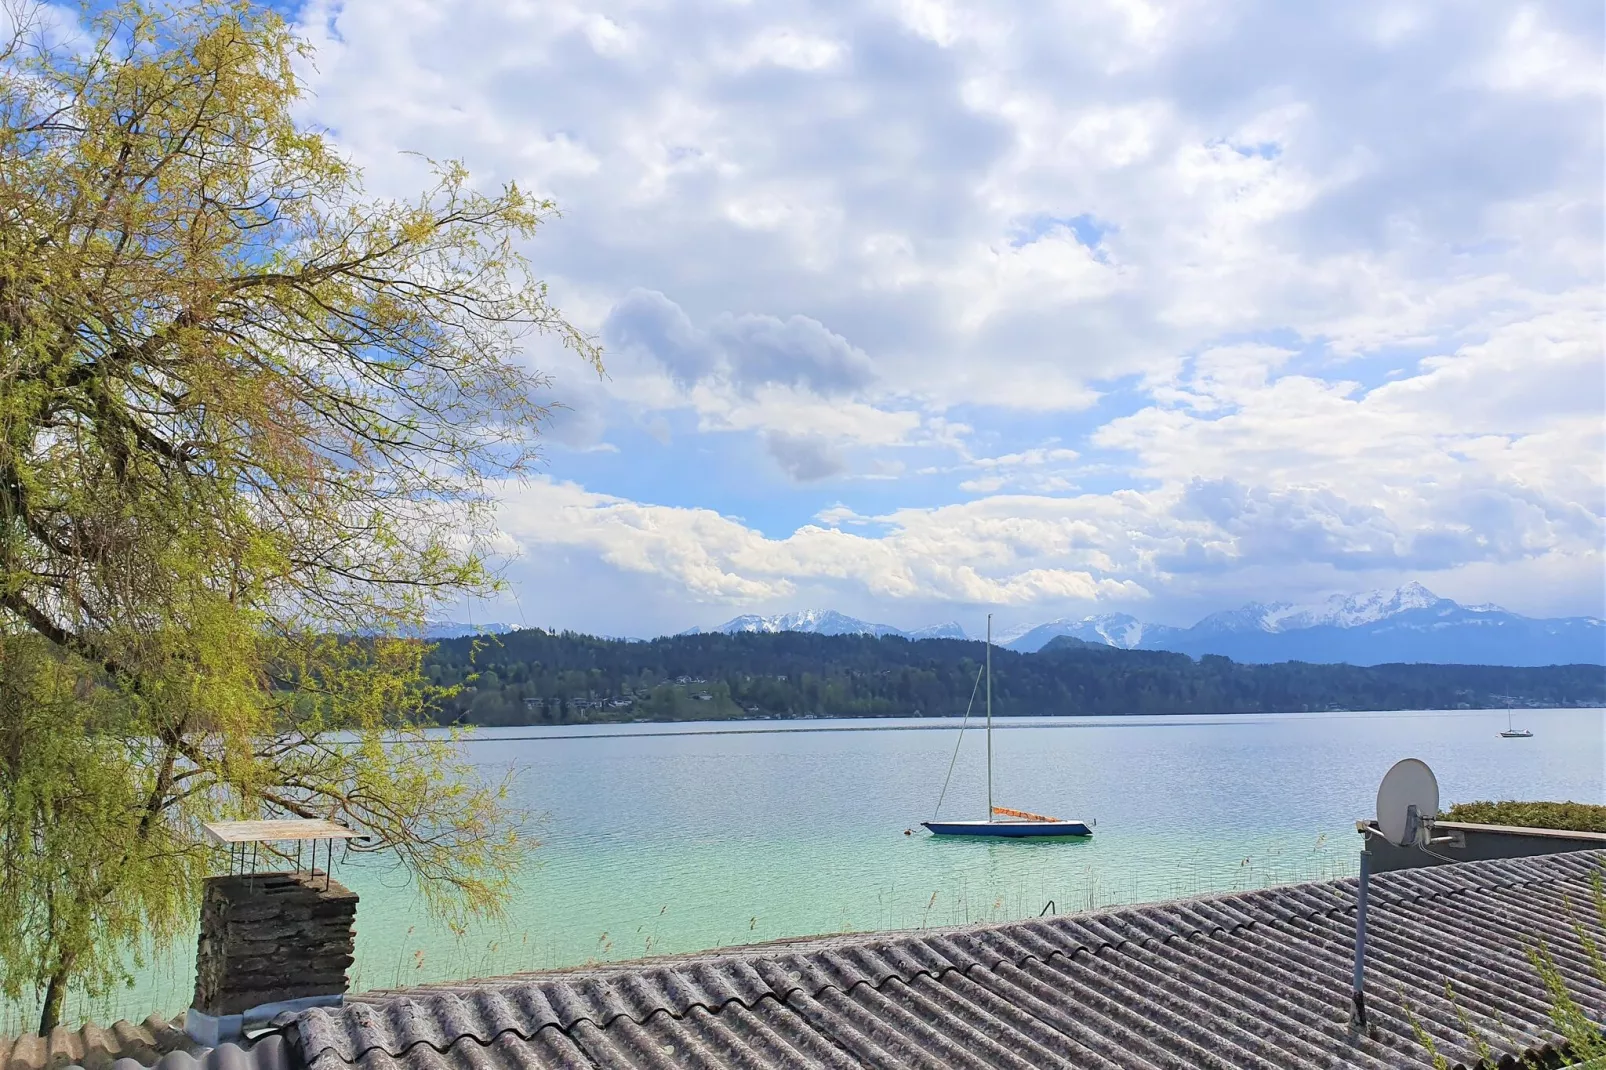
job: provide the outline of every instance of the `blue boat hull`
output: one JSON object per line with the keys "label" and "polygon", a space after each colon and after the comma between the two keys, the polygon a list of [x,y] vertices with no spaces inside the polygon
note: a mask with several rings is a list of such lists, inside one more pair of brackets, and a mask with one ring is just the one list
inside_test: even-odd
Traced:
{"label": "blue boat hull", "polygon": [[1023,821],[1006,822],[962,821],[945,822],[929,821],[921,824],[936,836],[973,836],[1019,838],[1076,837],[1088,837],[1092,835],[1092,828],[1082,821],[1039,822]]}

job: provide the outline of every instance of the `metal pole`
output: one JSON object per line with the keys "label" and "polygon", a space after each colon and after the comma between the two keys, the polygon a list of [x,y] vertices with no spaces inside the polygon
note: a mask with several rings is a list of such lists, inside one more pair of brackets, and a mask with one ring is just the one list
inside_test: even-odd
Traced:
{"label": "metal pole", "polygon": [[988,807],[986,819],[989,823],[993,820],[993,796],[992,773],[993,769],[992,740],[991,672],[991,626],[992,614],[988,613],[987,618],[986,657],[986,703],[987,725],[987,799]]}
{"label": "metal pole", "polygon": [[1369,884],[1371,872],[1371,856],[1369,850],[1363,849],[1360,856],[1360,868],[1358,881],[1354,972],[1353,979],[1353,1000],[1356,1023],[1363,1027],[1367,1025],[1364,996],[1364,971],[1366,924]]}

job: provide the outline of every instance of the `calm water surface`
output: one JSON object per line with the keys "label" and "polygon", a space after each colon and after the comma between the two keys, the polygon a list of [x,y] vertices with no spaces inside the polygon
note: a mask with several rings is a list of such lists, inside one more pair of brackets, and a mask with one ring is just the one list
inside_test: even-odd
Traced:
{"label": "calm water surface", "polygon": [[[355,988],[380,987],[693,950],[789,936],[1037,916],[1051,901],[1058,912],[1297,880],[1353,875],[1360,843],[1353,821],[1369,815],[1380,776],[1400,757],[1422,757],[1437,771],[1445,804],[1477,798],[1541,798],[1606,803],[1606,735],[1600,710],[1521,712],[1535,739],[1500,740],[1505,711],[1090,718],[1005,721],[994,734],[996,803],[1098,823],[1090,841],[998,842],[931,838],[917,823],[930,817],[955,748],[957,721],[815,721],[492,730],[476,734],[466,746],[493,773],[513,767],[522,804],[537,815],[540,847],[523,873],[506,920],[454,933],[421,917],[413,890],[392,870],[337,859],[336,878],[360,893]],[[191,941],[151,960],[132,989],[79,1011],[98,1020],[180,1010],[190,1002],[194,946]],[[979,819],[985,812],[984,736],[972,727],[960,748],[942,816]]]}

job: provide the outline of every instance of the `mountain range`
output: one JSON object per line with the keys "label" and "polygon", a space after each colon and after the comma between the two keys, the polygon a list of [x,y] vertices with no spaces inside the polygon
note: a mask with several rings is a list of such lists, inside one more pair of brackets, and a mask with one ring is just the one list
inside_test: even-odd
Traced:
{"label": "mountain range", "polygon": [[495,622],[476,624],[452,621],[430,621],[417,631],[417,638],[436,640],[479,635],[501,635],[516,630],[515,626],[503,623]]}
{"label": "mountain range", "polygon": [[739,616],[716,627],[707,629],[689,629],[681,635],[718,633],[722,634],[800,632],[827,635],[863,634],[877,636],[897,636],[914,640],[939,638],[958,639],[969,638],[963,628],[955,621],[911,631],[903,630],[887,625],[866,622],[832,610],[806,610],[767,616],[749,614]]}
{"label": "mountain range", "polygon": [[[1110,647],[1169,651],[1196,656],[1215,654],[1250,663],[1297,661],[1367,665],[1401,662],[1527,666],[1554,664],[1606,664],[1606,622],[1594,617],[1530,618],[1493,605],[1464,605],[1437,595],[1417,582],[1392,590],[1333,596],[1315,603],[1255,603],[1213,614],[1186,628],[1146,623],[1126,614],[1103,614],[1024,625],[995,634],[998,645],[1021,652],[1036,652],[1060,636]],[[912,639],[969,637],[961,626],[953,622],[913,631],[865,622],[834,611],[813,610],[772,616],[743,615],[707,631],[724,633],[797,631],[833,635],[849,634],[890,635]]]}

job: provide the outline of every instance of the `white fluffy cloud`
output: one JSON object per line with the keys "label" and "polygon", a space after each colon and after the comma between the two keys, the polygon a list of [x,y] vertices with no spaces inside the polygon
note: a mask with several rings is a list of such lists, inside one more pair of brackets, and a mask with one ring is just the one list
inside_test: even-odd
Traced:
{"label": "white fluffy cloud", "polygon": [[509,490],[508,531],[527,565],[547,553],[579,553],[599,575],[709,602],[778,603],[808,596],[1043,607],[1147,602],[1154,611],[1418,577],[1472,600],[1513,597],[1532,611],[1600,611],[1603,516],[1601,27],[1596,13],[1563,3],[1435,8],[1369,0],[1333,7],[1211,0],[1012,3],[986,8],[929,0],[876,3],[571,0],[537,6],[412,0],[312,0],[300,20],[319,50],[309,108],[386,193],[416,189],[420,165],[402,150],[463,159],[485,183],[513,180],[556,198],[565,212],[529,249],[561,305],[608,345],[609,378],[600,384],[559,373],[557,444],[591,452],[579,486],[580,453],[553,454],[554,480]]}
{"label": "white fluffy cloud", "polygon": [[508,494],[501,524],[513,553],[524,547],[566,547],[591,551],[616,568],[672,579],[694,598],[724,604],[762,603],[792,595],[801,584],[823,583],[861,589],[878,598],[1014,605],[1147,595],[1139,583],[1098,576],[1116,564],[1099,523],[1101,513],[1142,510],[1142,501],[1000,498],[939,510],[907,510],[872,520],[883,530],[873,535],[808,523],[783,539],[768,538],[739,521],[705,509],[655,506],[589,492],[572,484],[541,480]]}

